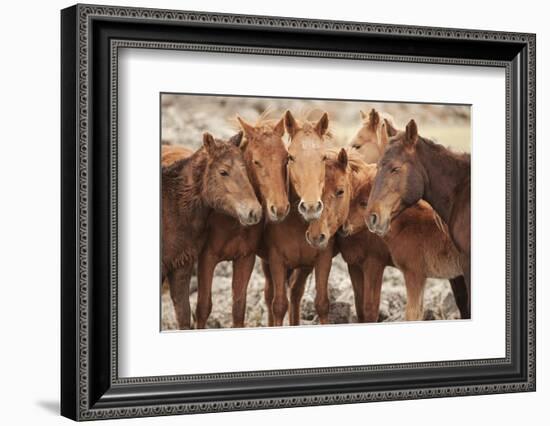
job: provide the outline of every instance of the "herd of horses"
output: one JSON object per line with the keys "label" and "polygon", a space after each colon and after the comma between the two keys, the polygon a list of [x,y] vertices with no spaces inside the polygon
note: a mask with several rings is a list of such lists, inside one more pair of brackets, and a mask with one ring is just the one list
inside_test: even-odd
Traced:
{"label": "herd of horses", "polygon": [[281,326],[287,313],[290,326],[300,324],[300,305],[308,276],[314,271],[316,291],[314,305],[321,324],[329,323],[329,275],[333,257],[340,253],[348,267],[359,322],[377,322],[384,268],[393,265],[404,274],[407,296],[405,316],[407,320],[423,319],[423,293],[427,277],[448,279],[462,318],[470,318],[470,155],[456,153],[419,135],[416,122],[411,119],[404,130],[395,129],[392,118],[373,109],[367,114],[361,112],[361,126],[347,148],[335,149],[330,147],[329,117],[326,111],[317,121],[299,120],[288,110],[280,120],[261,116],[254,125],[237,116],[240,131],[228,140],[215,139],[210,133],[203,134],[203,146],[195,152],[181,146],[162,145],[162,280],[167,279],[179,329],[191,328],[189,285],[193,269],[197,267],[198,291],[196,311],[196,328],[205,328],[212,308],[212,284],[215,267],[220,261],[233,261],[232,314],[234,328],[245,326],[247,288],[257,255],[261,260],[265,281],[264,293],[269,326]]}

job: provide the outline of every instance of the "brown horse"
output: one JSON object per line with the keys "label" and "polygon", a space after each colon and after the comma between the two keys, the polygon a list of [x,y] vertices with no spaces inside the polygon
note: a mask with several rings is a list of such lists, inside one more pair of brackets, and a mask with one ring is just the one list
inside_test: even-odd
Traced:
{"label": "brown horse", "polygon": [[221,211],[236,218],[244,225],[254,225],[261,219],[262,211],[247,175],[241,152],[238,147],[242,138],[242,131],[228,141],[215,140],[209,133],[205,133],[203,139],[203,147],[192,155],[162,168],[162,279],[168,278],[171,297],[173,301],[179,328],[190,328],[189,282],[193,267],[205,241],[207,218],[211,210]]}
{"label": "brown horse", "polygon": [[[222,213],[213,212],[208,221],[208,239],[199,257],[198,272],[197,328],[204,328],[212,307],[211,293],[213,274],[216,266],[220,261],[229,260],[233,262],[232,303],[233,327],[243,327],[246,307],[246,297],[249,280],[253,269],[264,226],[264,222],[253,226],[243,226],[232,217]],[[257,196],[263,206],[265,220],[274,223],[284,220],[290,209],[287,191],[286,175],[287,151],[282,139],[285,130],[283,117],[280,121],[269,120],[262,117],[253,125],[238,117],[238,121],[245,135],[245,140],[241,147],[247,171]]]}
{"label": "brown horse", "polygon": [[324,137],[327,131],[329,121],[326,113],[315,123],[306,121],[300,124],[288,110],[285,115],[285,126],[290,138],[287,169],[289,176],[291,209],[286,219],[280,223],[268,223],[264,231],[261,255],[266,278],[265,298],[268,309],[268,325],[281,326],[288,307],[287,289],[286,288],[288,272],[294,269],[291,287],[291,297],[292,307],[289,319],[291,325],[299,324],[299,303],[301,299],[299,292],[309,273],[315,268],[316,290],[315,306],[322,324],[328,323],[329,303],[327,286],[333,252],[334,240],[330,238],[323,249],[314,248],[307,243],[305,236],[308,226],[306,220],[318,219],[321,215],[323,207],[321,199],[325,182],[325,146]]}
{"label": "brown horse", "polygon": [[361,122],[361,126],[350,142],[351,148],[367,163],[376,163],[382,155],[386,147],[387,140],[382,133],[386,133],[391,136],[395,135],[397,132],[393,125],[393,119],[387,114],[380,113],[373,108],[368,115],[360,110]]}
{"label": "brown horse", "polygon": [[[305,236],[307,243],[313,248],[322,252],[318,254],[314,266],[316,282],[316,293],[315,304],[321,323],[325,323],[329,320],[324,318],[318,313],[326,310],[328,316],[328,277],[331,267],[332,259],[337,253],[334,236],[344,223],[349,212],[351,193],[351,172],[348,166],[347,152],[343,148],[338,152],[327,151],[325,163],[325,182],[322,197],[324,207],[320,218],[308,224]],[[299,325],[301,300],[304,293],[307,275],[312,269],[302,268],[298,273],[294,272],[291,281],[290,292],[291,296],[290,325]]]}
{"label": "brown horse", "polygon": [[[364,312],[357,316],[367,321],[376,321],[380,302],[381,279],[385,266],[393,265],[403,272],[407,291],[407,301],[405,317],[408,320],[419,320],[423,318],[423,294],[426,278],[454,279],[462,275],[459,254],[447,233],[438,223],[430,206],[426,202],[421,201],[406,209],[395,220],[390,231],[383,238],[366,231],[366,215],[369,197],[376,174],[376,165],[368,165],[357,159],[351,159],[350,163],[353,171],[353,196],[348,216],[340,234],[352,236],[351,241],[346,238],[338,238],[338,246],[344,258],[351,267],[350,273],[356,298],[356,307]],[[358,242],[354,235],[364,235]]]}
{"label": "brown horse", "polygon": [[[388,114],[380,113],[373,108],[367,117],[366,113],[361,112],[362,122],[362,127],[353,139],[350,144],[353,153],[358,155],[364,161],[368,163],[376,163],[387,146],[389,137],[395,136],[398,132],[393,123],[393,119]],[[449,279],[454,296],[463,319],[470,318],[469,308],[467,304],[468,296],[465,282],[463,276]],[[441,224],[441,218],[434,212],[435,218],[438,223],[444,227],[447,226]],[[378,271],[370,276],[373,277],[377,276]],[[370,235],[365,238],[372,239]],[[380,271],[380,277],[383,275]]]}
{"label": "brown horse", "polygon": [[378,170],[368,202],[366,214],[368,228],[382,237],[388,234],[392,220],[399,216],[404,210],[422,199],[428,202],[448,226],[451,237],[460,254],[460,261],[466,285],[468,297],[467,301],[468,313],[470,304],[470,156],[466,154],[459,155],[425,138],[419,136],[417,126],[414,120],[410,120],[404,131],[391,138],[388,147],[380,161]]}

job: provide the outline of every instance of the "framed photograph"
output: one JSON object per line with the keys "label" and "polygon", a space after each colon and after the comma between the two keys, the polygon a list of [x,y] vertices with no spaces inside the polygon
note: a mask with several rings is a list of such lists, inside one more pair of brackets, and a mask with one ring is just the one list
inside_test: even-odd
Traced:
{"label": "framed photograph", "polygon": [[535,35],[527,34],[87,5],[77,5],[61,11],[62,85],[62,305],[61,413],[75,420],[150,416],[529,391],[535,391]]}

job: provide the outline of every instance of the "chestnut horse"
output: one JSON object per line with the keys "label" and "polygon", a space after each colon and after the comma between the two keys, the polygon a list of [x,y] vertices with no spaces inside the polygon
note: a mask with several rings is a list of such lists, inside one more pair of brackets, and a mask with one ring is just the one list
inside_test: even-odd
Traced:
{"label": "chestnut horse", "polygon": [[359,321],[377,321],[379,308],[382,277],[385,266],[394,266],[401,270],[404,276],[407,293],[407,302],[405,316],[405,320],[421,320],[423,316],[423,294],[426,278],[453,279],[462,275],[459,254],[446,231],[438,224],[431,208],[427,203],[421,201],[406,209],[394,222],[390,231],[382,238],[366,230],[366,213],[369,197],[376,174],[376,166],[367,164],[352,156],[349,162],[353,171],[352,186],[352,198],[349,214],[341,230],[342,237],[338,237],[338,247],[347,263],[352,281]]}
{"label": "chestnut horse", "polygon": [[289,270],[294,270],[291,288],[291,299],[293,306],[289,320],[291,325],[299,324],[299,317],[294,314],[300,310],[293,305],[300,302],[301,296],[292,290],[293,287],[300,288],[310,272],[315,269],[316,290],[315,305],[322,325],[328,323],[329,304],[328,293],[328,280],[333,254],[334,239],[328,239],[323,249],[314,248],[307,243],[305,236],[308,226],[306,220],[315,220],[321,216],[323,205],[321,199],[325,182],[325,146],[324,137],[327,133],[329,121],[326,113],[315,123],[306,121],[299,123],[288,110],[285,115],[285,126],[290,139],[287,170],[290,183],[290,195],[291,208],[287,217],[282,223],[268,223],[264,231],[261,256],[266,278],[265,291],[265,298],[268,309],[268,325],[282,326],[288,307],[286,283]]}
{"label": "chestnut horse", "polygon": [[422,199],[428,202],[448,226],[451,237],[460,254],[460,261],[467,289],[467,309],[470,309],[470,155],[453,153],[442,146],[420,136],[415,120],[410,120],[404,132],[400,132],[390,139],[387,149],[379,162],[379,167],[368,202],[366,214],[368,228],[382,237],[388,234],[392,220],[396,218],[406,209]]}
{"label": "chestnut horse", "polygon": [[[208,221],[208,239],[199,257],[198,274],[197,328],[204,328],[212,307],[211,294],[213,275],[216,265],[222,260],[233,261],[232,302],[233,327],[244,327],[248,283],[253,270],[263,229],[264,223],[245,227],[232,217],[222,213],[213,212]],[[256,194],[263,207],[265,221],[276,223],[284,220],[290,209],[287,191],[286,175],[287,151],[282,138],[285,131],[283,117],[278,121],[261,118],[253,125],[237,117],[245,136],[242,150],[247,171]]]}
{"label": "chestnut horse", "polygon": [[194,264],[206,239],[206,230],[207,218],[211,210],[221,211],[236,218],[244,225],[253,225],[260,222],[262,211],[247,175],[241,152],[238,147],[242,138],[242,131],[228,141],[215,140],[208,132],[203,135],[203,147],[192,155],[162,168],[162,280],[168,279],[172,299],[179,327],[185,329],[190,327],[189,282]]}

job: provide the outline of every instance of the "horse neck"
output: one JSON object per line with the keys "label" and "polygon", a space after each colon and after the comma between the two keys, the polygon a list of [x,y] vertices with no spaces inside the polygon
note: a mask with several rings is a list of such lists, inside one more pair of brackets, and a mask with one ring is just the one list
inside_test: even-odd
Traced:
{"label": "horse neck", "polygon": [[[251,161],[246,155],[243,155],[245,159],[245,165],[247,172],[248,177],[256,196],[258,200],[263,200],[263,197],[260,190],[260,186],[256,178],[252,172],[253,168]],[[249,141],[243,151],[243,154],[245,154],[250,143]]]}
{"label": "horse neck", "polygon": [[448,223],[453,206],[455,196],[459,187],[470,178],[470,163],[469,159],[463,158],[454,154],[444,147],[420,138],[417,143],[416,153],[426,173],[424,185],[424,193],[423,197],[434,209],[445,222]]}

